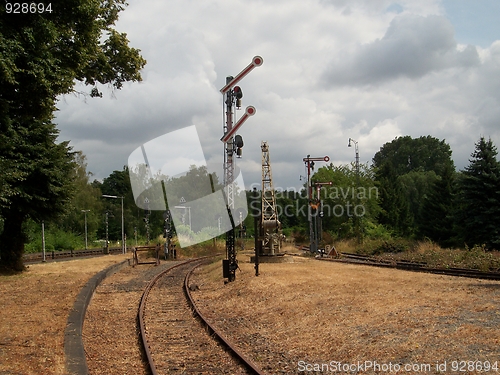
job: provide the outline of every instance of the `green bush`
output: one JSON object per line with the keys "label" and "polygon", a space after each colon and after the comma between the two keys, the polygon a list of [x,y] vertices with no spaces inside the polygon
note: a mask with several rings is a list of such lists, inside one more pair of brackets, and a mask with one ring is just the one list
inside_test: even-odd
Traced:
{"label": "green bush", "polygon": [[367,240],[356,248],[356,253],[367,255],[378,255],[386,253],[396,254],[397,253],[401,253],[409,251],[414,247],[411,241],[406,239],[395,238],[390,240],[377,239]]}
{"label": "green bush", "polygon": [[[85,247],[85,242],[83,236],[70,232],[66,232],[57,228],[46,228],[45,233],[45,251],[64,251],[82,249]],[[34,233],[28,233],[28,241],[25,245],[25,253],[31,253],[42,252],[42,235],[41,231]]]}
{"label": "green bush", "polygon": [[380,224],[376,224],[370,221],[365,221],[367,222],[363,222],[363,229],[365,238],[375,239],[387,241],[391,241],[392,239],[393,233],[384,226]]}

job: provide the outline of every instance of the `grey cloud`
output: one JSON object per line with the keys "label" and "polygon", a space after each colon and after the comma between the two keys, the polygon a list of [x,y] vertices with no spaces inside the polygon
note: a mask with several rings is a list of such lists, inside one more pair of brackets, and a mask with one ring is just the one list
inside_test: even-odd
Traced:
{"label": "grey cloud", "polygon": [[[258,113],[240,129],[245,142],[242,159],[237,159],[248,185],[261,180],[261,140],[269,141],[275,186],[302,186],[303,157],[329,155],[335,164],[354,160],[354,151],[346,146],[349,136],[359,141],[361,161],[367,162],[384,142],[392,140],[396,134],[418,136],[430,134],[450,141],[457,167],[464,167],[479,135],[491,136],[499,145],[498,118],[500,79],[500,43],[480,52],[481,64],[475,46],[458,49],[452,25],[443,17],[419,17],[408,14],[440,14],[433,10],[438,0],[399,1],[405,11],[395,18],[389,7],[393,0],[328,0],[234,1],[228,8],[223,0],[208,2],[191,2],[187,13],[185,1],[132,0],[129,8],[121,15],[118,29],[127,33],[133,46],[141,50],[148,63],[143,73],[144,82],[129,84],[113,95],[103,87],[104,98],[87,101],[69,96],[61,100],[56,122],[61,130],[59,140],[70,140],[75,149],[83,151],[96,178],[103,178],[126,164],[129,154],[140,145],[166,133],[195,124],[209,168],[222,176],[223,147],[220,139],[223,127],[222,96],[219,91],[228,75],[235,75],[249,63],[254,55],[261,55],[266,62],[241,82],[244,94],[243,106],[254,105]],[[321,78],[329,90],[317,90]]]}
{"label": "grey cloud", "polygon": [[388,81],[403,77],[414,79],[419,78],[431,72],[453,67],[465,67],[479,64],[479,58],[475,47],[469,46],[462,51],[457,50],[453,27],[446,18],[439,16],[430,16],[402,15],[394,18],[384,36],[369,44],[358,46],[352,53],[343,55],[332,63],[323,74],[323,81],[327,86],[346,85],[366,85]]}

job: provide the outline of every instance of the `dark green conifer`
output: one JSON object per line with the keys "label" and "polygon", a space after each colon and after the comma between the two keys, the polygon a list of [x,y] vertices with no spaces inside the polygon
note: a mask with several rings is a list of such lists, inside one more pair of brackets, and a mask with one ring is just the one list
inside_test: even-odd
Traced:
{"label": "dark green conifer", "polygon": [[453,227],[454,222],[453,213],[453,206],[454,196],[453,192],[454,172],[451,167],[447,167],[443,172],[442,176],[434,183],[429,192],[424,199],[420,216],[420,228],[419,232],[420,236],[429,238],[444,247],[452,246],[455,234]]}
{"label": "dark green conifer", "polygon": [[489,248],[500,249],[500,164],[497,159],[497,150],[491,139],[486,140],[482,136],[476,144],[475,150],[471,156],[470,163],[461,174],[459,181],[459,211],[457,217],[457,221],[463,235],[463,239],[468,246],[479,245],[485,245]]}

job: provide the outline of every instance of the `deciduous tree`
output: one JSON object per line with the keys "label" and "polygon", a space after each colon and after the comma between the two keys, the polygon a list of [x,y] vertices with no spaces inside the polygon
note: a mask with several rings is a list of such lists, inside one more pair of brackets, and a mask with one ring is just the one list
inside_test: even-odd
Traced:
{"label": "deciduous tree", "polygon": [[[444,140],[440,140],[431,136],[424,136],[417,138],[406,136],[397,138],[383,145],[373,158],[373,164],[381,192],[383,213],[380,220],[400,234],[411,235],[418,233],[421,224],[420,215],[422,211],[422,203],[432,184],[450,169],[454,172],[454,164],[451,158],[451,148]],[[399,195],[403,194],[405,203]]]}
{"label": "deciduous tree", "polygon": [[0,164],[2,168],[0,182],[0,216],[3,221],[3,231],[0,237],[0,266],[17,271],[23,270],[22,257],[24,242],[22,226],[28,216],[36,220],[48,219],[61,213],[72,192],[71,178],[74,165],[72,152],[67,142],[57,143],[58,133],[53,118],[58,96],[73,92],[76,80],[92,86],[91,96],[101,96],[96,83],[108,84],[119,90],[125,81],[141,81],[140,71],[145,63],[138,50],[130,47],[126,35],[115,30],[114,25],[125,5],[125,0],[52,0],[50,11],[21,14],[6,13],[6,2],[0,3]]}

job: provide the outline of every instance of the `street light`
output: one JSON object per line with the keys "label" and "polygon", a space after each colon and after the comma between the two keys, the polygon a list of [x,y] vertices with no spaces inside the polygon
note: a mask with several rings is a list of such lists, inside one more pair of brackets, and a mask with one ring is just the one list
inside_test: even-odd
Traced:
{"label": "street light", "polygon": [[[355,159],[356,181],[356,189],[360,188],[359,187],[360,181],[359,160],[359,152],[358,143],[355,139],[349,138],[348,147],[352,147],[351,142],[354,143],[355,149]],[[361,237],[360,218],[359,218],[355,215],[354,214],[355,226],[355,227],[358,243],[361,243]],[[356,193],[356,200],[358,199]]]}
{"label": "street light", "polygon": [[126,252],[125,242],[124,227],[124,205],[123,201],[124,197],[122,196],[106,195],[102,195],[102,197],[109,198],[117,199],[120,198],[121,200],[121,215],[122,235],[122,253],[125,254]]}
{"label": "street light", "polygon": [[[188,217],[189,229],[192,230],[191,225],[191,213],[190,208],[192,207],[186,206],[174,206],[174,208],[179,209],[184,209],[184,213],[183,218],[184,219],[184,216],[186,212],[186,208],[188,211]],[[185,224],[185,223],[183,219],[183,224]]]}
{"label": "street light", "polygon": [[355,158],[356,164],[355,163],[356,168],[356,172],[359,177],[359,155],[358,142],[355,140],[351,138],[349,138],[348,147],[352,147],[351,142],[354,143],[355,147],[355,154],[356,160]]}
{"label": "street light", "polygon": [[88,250],[87,232],[87,213],[91,211],[89,210],[81,210],[81,212],[83,212],[85,216],[85,250]]}

